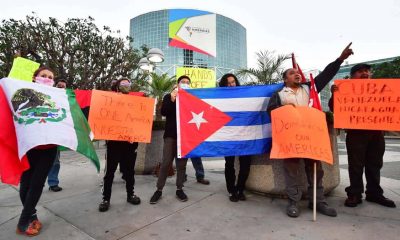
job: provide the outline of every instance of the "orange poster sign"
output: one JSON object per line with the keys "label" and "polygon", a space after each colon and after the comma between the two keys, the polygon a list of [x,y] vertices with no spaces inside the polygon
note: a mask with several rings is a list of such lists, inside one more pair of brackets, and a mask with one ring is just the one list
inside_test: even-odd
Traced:
{"label": "orange poster sign", "polygon": [[271,159],[301,158],[305,158],[323,161],[330,164],[333,164],[333,159],[328,130],[326,122],[326,118],[324,113],[314,108],[306,107],[296,107],[289,105],[273,110],[271,113],[272,147],[270,155]]}
{"label": "orange poster sign", "polygon": [[151,98],[141,97],[97,90],[93,90],[89,115],[89,124],[94,134],[95,139],[124,141],[149,143],[151,141],[151,137],[155,99]]}
{"label": "orange poster sign", "polygon": [[355,129],[384,130],[396,131],[400,131],[400,79],[350,79],[348,80],[336,80],[334,85],[338,86],[338,90],[334,94],[334,128]]}

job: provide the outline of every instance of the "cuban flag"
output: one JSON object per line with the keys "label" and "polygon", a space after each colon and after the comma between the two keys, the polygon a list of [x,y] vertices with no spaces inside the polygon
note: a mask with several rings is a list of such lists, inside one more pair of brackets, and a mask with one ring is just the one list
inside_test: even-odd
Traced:
{"label": "cuban flag", "polygon": [[253,155],[269,152],[272,144],[271,133],[271,121],[266,111],[269,99],[273,93],[282,88],[284,84],[272,84],[274,85],[252,86],[211,88],[179,90],[177,98],[177,145],[178,157],[205,157],[228,156]]}

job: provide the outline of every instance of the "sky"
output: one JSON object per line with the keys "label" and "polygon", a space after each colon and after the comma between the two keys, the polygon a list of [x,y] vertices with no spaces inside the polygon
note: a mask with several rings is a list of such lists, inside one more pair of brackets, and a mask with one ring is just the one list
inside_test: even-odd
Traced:
{"label": "sky", "polygon": [[[256,62],[255,52],[262,50],[274,51],[278,54],[289,54],[294,52],[297,60],[303,70],[322,69],[330,62],[336,59],[348,43],[353,42],[352,47],[355,54],[349,57],[348,64],[390,57],[400,56],[400,0],[335,0],[331,1],[317,0],[278,0],[274,1],[266,0],[114,0],[42,0],[38,1],[20,0],[7,1],[2,0],[0,19],[21,19],[35,11],[40,18],[54,17],[62,21],[72,18],[84,18],[90,16],[95,18],[95,23],[99,26],[107,25],[114,30],[120,30],[123,36],[129,35],[129,20],[134,17],[147,12],[164,9],[181,8],[198,9],[217,13],[233,19],[243,25],[247,30],[248,67],[254,67]],[[289,61],[285,64],[289,67],[291,63]]]}

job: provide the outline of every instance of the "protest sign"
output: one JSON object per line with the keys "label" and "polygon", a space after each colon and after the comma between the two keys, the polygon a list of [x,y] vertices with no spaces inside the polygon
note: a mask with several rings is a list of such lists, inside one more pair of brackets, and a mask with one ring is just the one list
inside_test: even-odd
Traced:
{"label": "protest sign", "polygon": [[395,131],[400,131],[400,79],[351,79],[349,80],[336,80],[335,83],[339,90],[334,93],[334,128],[355,129],[384,130]]}
{"label": "protest sign", "polygon": [[18,57],[14,59],[14,60],[12,68],[8,76],[10,78],[27,81],[32,82],[33,75],[36,70],[40,67],[40,64],[36,62],[20,57]]}
{"label": "protest sign", "polygon": [[89,124],[94,134],[94,139],[112,140],[149,143],[151,140],[151,136],[155,99],[111,92],[93,90],[89,115]]}
{"label": "protest sign", "polygon": [[329,135],[326,122],[326,118],[324,113],[314,108],[304,107],[296,107],[289,105],[275,109],[271,112],[272,147],[270,158],[275,159],[300,158],[305,158],[323,161],[330,164],[333,164],[333,159]]}
{"label": "protest sign", "polygon": [[192,89],[199,88],[211,88],[216,87],[216,78],[215,71],[210,69],[200,68],[196,68],[178,67],[176,71],[176,78],[178,78],[183,75],[184,75],[188,76],[191,80],[190,84]]}

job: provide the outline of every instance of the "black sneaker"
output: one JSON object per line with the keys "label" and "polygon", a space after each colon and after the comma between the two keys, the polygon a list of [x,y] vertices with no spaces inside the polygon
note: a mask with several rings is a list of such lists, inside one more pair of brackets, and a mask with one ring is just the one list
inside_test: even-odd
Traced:
{"label": "black sneaker", "polygon": [[99,205],[99,210],[100,212],[104,212],[108,211],[110,204],[110,202],[106,200],[103,200]]}
{"label": "black sneaker", "polygon": [[139,205],[141,203],[141,199],[137,196],[135,195],[131,195],[133,196],[129,196],[127,199],[127,203],[128,202],[134,205]]}
{"label": "black sneaker", "polygon": [[290,217],[296,218],[297,217],[300,215],[300,211],[297,205],[297,202],[289,199],[289,202],[287,207],[286,210],[287,215]]}
{"label": "black sneaker", "polygon": [[232,202],[238,202],[239,200],[238,195],[235,193],[230,193],[229,196],[229,200]]}
{"label": "black sneaker", "polygon": [[[316,204],[316,208],[317,212],[318,212],[324,215],[332,217],[336,217],[337,215],[337,213],[335,209],[331,207],[330,208],[326,202],[319,202]],[[310,208],[308,209],[313,209],[313,205],[311,201],[308,206]]]}
{"label": "black sneaker", "polygon": [[162,195],[162,191],[158,190],[153,194],[153,195],[150,200],[150,204],[156,204],[158,202]]}
{"label": "black sneaker", "polygon": [[239,192],[237,196],[240,201],[246,201],[247,198],[246,197],[243,193],[244,192]]}
{"label": "black sneaker", "polygon": [[177,191],[176,189],[176,195],[179,200],[183,202],[186,202],[188,199],[187,195],[184,193],[182,189],[178,189]]}
{"label": "black sneaker", "polygon": [[53,186],[50,186],[49,189],[50,191],[57,192],[62,191],[62,188],[57,185]]}
{"label": "black sneaker", "polygon": [[376,196],[371,195],[367,195],[366,197],[366,201],[373,202],[377,203],[383,206],[392,208],[396,208],[395,202],[387,198],[382,195]]}

